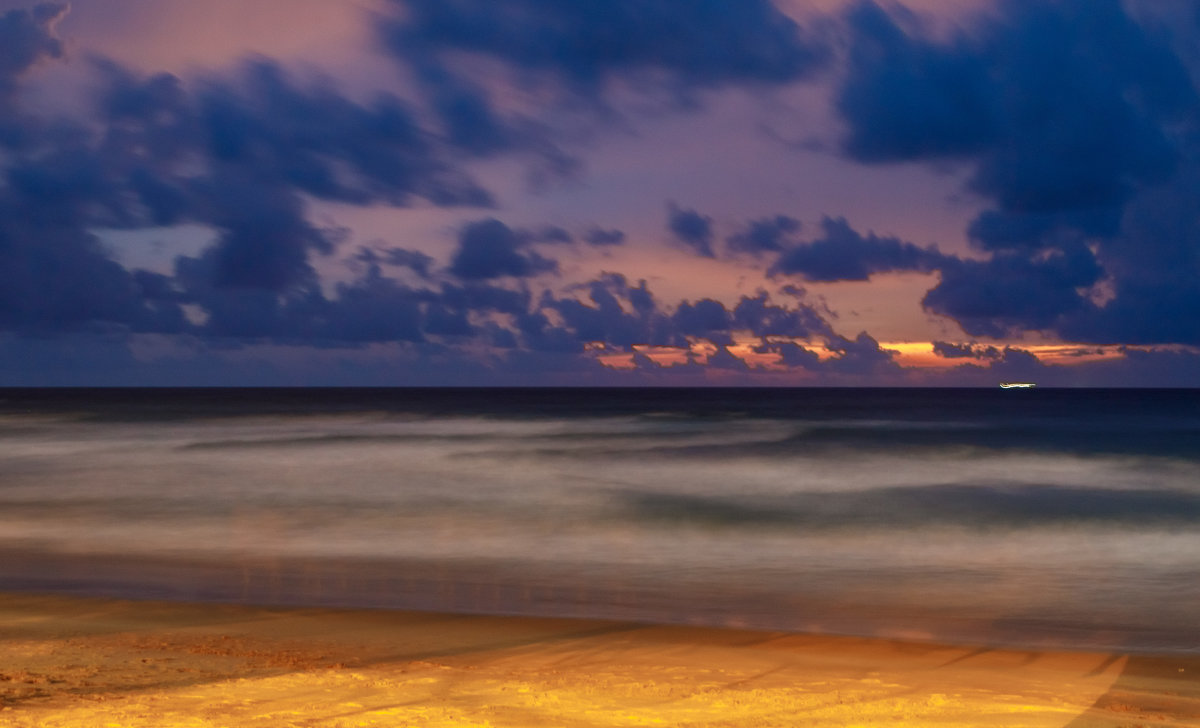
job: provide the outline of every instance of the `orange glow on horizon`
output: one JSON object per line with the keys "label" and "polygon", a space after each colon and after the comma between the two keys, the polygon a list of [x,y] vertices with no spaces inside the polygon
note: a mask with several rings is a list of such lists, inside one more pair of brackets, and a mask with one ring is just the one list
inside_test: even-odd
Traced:
{"label": "orange glow on horizon", "polygon": [[[638,368],[637,359],[639,355],[664,368],[685,365],[691,362],[704,365],[722,349],[704,339],[696,339],[688,348],[661,346],[635,345],[632,352],[613,349],[600,342],[587,345],[587,350],[593,352],[600,363],[611,369],[633,370]],[[1068,366],[1124,358],[1124,347],[1113,345],[1089,345],[1068,343],[1042,344],[963,342],[975,346],[993,347],[1002,354],[1008,348],[1033,354],[1042,364],[1053,366]],[[741,360],[751,369],[772,372],[789,372],[789,368],[782,365],[780,354],[755,351],[768,343],[788,341],[809,349],[823,362],[836,357],[837,353],[821,342],[774,337],[762,339],[740,332],[734,336],[734,344],[723,348],[731,355]],[[986,369],[996,361],[991,358],[949,358],[938,356],[931,341],[906,341],[902,342],[880,342],[880,348],[893,353],[896,362],[905,369],[924,370],[951,369],[969,363]]]}
{"label": "orange glow on horizon", "polygon": [[[1098,361],[1123,358],[1122,347],[1111,345],[1103,346],[1066,343],[1050,344],[1030,344],[997,342],[986,344],[1002,352],[1007,348],[1024,351],[1034,355],[1042,364],[1058,366],[1069,366]],[[982,367],[990,367],[992,359],[958,358],[946,358],[937,356],[933,349],[933,342],[880,342],[881,348],[897,351],[896,360],[902,367],[920,369],[941,369],[952,368],[965,363],[972,363]]]}

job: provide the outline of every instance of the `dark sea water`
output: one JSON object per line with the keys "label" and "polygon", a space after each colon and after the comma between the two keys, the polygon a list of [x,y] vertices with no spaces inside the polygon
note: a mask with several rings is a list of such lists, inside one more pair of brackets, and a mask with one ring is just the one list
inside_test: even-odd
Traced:
{"label": "dark sea water", "polygon": [[0,588],[143,597],[600,617],[1029,646],[1200,652],[1200,390],[746,389],[209,390],[0,390]]}

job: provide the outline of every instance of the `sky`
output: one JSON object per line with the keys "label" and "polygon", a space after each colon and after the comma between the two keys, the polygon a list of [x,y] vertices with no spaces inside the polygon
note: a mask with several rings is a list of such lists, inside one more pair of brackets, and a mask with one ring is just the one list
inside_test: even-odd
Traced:
{"label": "sky", "polygon": [[82,0],[47,2],[0,0],[0,386],[269,385],[989,386],[1014,379],[1054,386],[1200,386],[1200,6],[1190,0],[346,0]]}

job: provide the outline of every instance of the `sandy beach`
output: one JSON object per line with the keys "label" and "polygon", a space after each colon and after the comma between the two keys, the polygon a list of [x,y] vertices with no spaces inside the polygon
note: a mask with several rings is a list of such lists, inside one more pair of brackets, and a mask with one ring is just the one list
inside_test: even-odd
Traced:
{"label": "sandy beach", "polygon": [[56,728],[106,726],[814,726],[924,725],[951,726],[1200,726],[1200,658],[1015,651],[839,637],[595,621],[476,616],[388,611],[274,608],[5,594],[0,595],[0,725]]}

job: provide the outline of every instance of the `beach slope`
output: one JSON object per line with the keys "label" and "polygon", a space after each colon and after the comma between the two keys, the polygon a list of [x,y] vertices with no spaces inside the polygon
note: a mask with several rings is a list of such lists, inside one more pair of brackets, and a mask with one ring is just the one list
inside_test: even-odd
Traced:
{"label": "beach slope", "polygon": [[355,726],[557,726],[858,726],[882,725],[991,726],[1200,726],[1200,659],[989,649],[825,636],[607,622],[357,610],[266,608],[228,605],[143,602],[0,593],[0,726],[59,728],[193,726]]}

